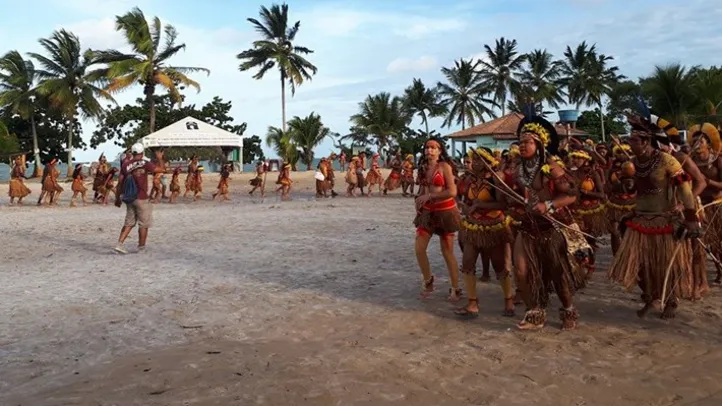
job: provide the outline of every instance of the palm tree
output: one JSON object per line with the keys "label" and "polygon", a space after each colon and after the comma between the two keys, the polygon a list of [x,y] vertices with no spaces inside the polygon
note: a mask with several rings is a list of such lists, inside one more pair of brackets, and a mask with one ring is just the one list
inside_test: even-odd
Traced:
{"label": "palm tree", "polygon": [[484,45],[485,51],[488,61],[481,61],[481,75],[486,84],[493,90],[494,98],[492,99],[501,106],[503,116],[506,112],[505,107],[508,92],[517,83],[514,75],[521,67],[525,60],[526,56],[517,52],[517,40],[507,40],[503,37],[495,41],[495,45],[493,50],[489,45]]}
{"label": "palm tree", "polygon": [[688,116],[693,111],[698,99],[694,87],[696,72],[696,68],[688,69],[678,63],[665,66],[656,66],[653,74],[649,77],[641,79],[642,90],[649,100],[652,108],[657,115],[667,118],[678,126],[686,127]]}
{"label": "palm tree", "polygon": [[694,91],[698,98],[698,112],[704,115],[711,116],[717,115],[719,109],[722,104],[722,69],[716,67],[712,67],[708,69],[698,69],[696,72],[693,85]]}
{"label": "palm tree", "polygon": [[546,102],[550,106],[554,108],[559,108],[559,105],[564,103],[564,94],[562,86],[561,75],[562,62],[553,60],[553,55],[546,50],[538,49],[527,54],[525,60],[526,64],[522,71],[517,74],[517,85],[523,88],[518,90],[516,94],[528,96],[531,102],[539,106],[536,108],[541,109],[542,104]]}
{"label": "palm tree", "polygon": [[[162,27],[160,19],[156,16],[150,25],[140,9],[137,7],[124,15],[116,17],[116,31],[122,31],[133,53],[126,53],[116,50],[93,51],[99,63],[108,63],[107,69],[100,70],[96,73],[111,80],[105,89],[112,93],[116,93],[138,84],[143,86],[143,91],[149,106],[149,133],[155,132],[156,112],[154,95],[157,86],[161,86],[167,90],[175,104],[183,101],[180,92],[186,86],[192,86],[200,93],[200,85],[186,75],[197,72],[211,73],[208,69],[197,67],[183,67],[168,65],[169,59],[185,48],[185,44],[177,44],[178,31],[169,23]],[[162,33],[166,34],[161,48]]]}
{"label": "palm tree", "polygon": [[314,150],[326,137],[330,136],[330,129],[324,126],[319,115],[313,112],[304,118],[296,116],[288,122],[289,133],[294,143],[301,151],[300,158],[307,166],[307,170],[311,170],[314,157]]}
{"label": "palm tree", "polygon": [[421,79],[414,78],[412,85],[405,89],[403,99],[404,106],[412,116],[418,114],[421,118],[422,123],[425,125],[426,133],[429,133],[428,117],[438,117],[444,115],[447,111],[445,106],[441,101],[438,92],[432,88],[426,88]]}
{"label": "palm tree", "polygon": [[272,147],[278,156],[286,162],[289,163],[294,167],[299,158],[298,150],[290,134],[277,127],[269,126],[266,135],[266,142],[267,146]]}
{"label": "palm tree", "polygon": [[449,83],[437,83],[437,90],[442,102],[448,113],[441,127],[450,127],[454,124],[460,124],[464,130],[467,124],[473,127],[476,122],[484,122],[484,115],[495,117],[493,111],[489,106],[498,106],[493,100],[483,97],[491,92],[483,81],[482,77],[479,73],[479,60],[474,63],[463,59],[454,62],[454,67],[450,68],[444,67],[440,70]]}
{"label": "palm tree", "polygon": [[252,77],[259,80],[272,68],[277,67],[279,71],[281,84],[282,122],[282,129],[286,132],[286,85],[288,84],[291,88],[292,95],[296,95],[294,90],[306,80],[311,80],[318,70],[314,65],[302,56],[313,53],[313,51],[305,47],[294,45],[295,38],[300,28],[300,20],[290,27],[288,23],[288,4],[279,5],[275,4],[268,8],[261,6],[260,13],[261,21],[253,18],[247,19],[261,35],[263,39],[253,42],[253,47],[238,54],[237,58],[243,61],[238,68],[242,71],[258,68],[258,72]]}
{"label": "palm tree", "polygon": [[573,52],[568,45],[564,53],[565,60],[562,64],[562,73],[563,77],[561,84],[566,87],[569,103],[575,105],[577,109],[583,104],[587,106],[595,106],[599,108],[601,117],[602,140],[606,142],[604,128],[604,114],[602,101],[603,97],[611,93],[614,85],[625,77],[618,73],[618,67],[607,64],[615,58],[597,52],[596,45],[589,46],[583,41]]}
{"label": "palm tree", "polygon": [[62,29],[54,32],[49,38],[45,38],[38,40],[48,56],[35,53],[29,53],[44,69],[35,71],[40,81],[37,90],[39,94],[48,97],[51,107],[60,110],[66,119],[68,135],[67,147],[68,153],[68,176],[72,175],[73,125],[79,112],[84,118],[98,118],[104,111],[98,99],[103,99],[115,102],[112,96],[97,84],[103,84],[103,79],[93,72],[89,72],[90,67],[96,62],[90,49],[82,53],[79,38],[74,34]]}
{"label": "palm tree", "polygon": [[376,95],[368,95],[364,102],[359,103],[359,113],[351,116],[350,120],[352,124],[375,138],[380,151],[383,150],[389,144],[391,140],[399,137],[407,127],[411,120],[411,116],[405,107],[402,99],[396,96],[392,98],[390,94],[385,91]]}
{"label": "palm tree", "polygon": [[35,163],[34,167],[33,176],[36,177],[40,175],[41,162],[35,118],[35,101],[37,98],[35,90],[36,78],[36,73],[34,65],[31,60],[24,60],[18,51],[10,51],[0,59],[0,107],[5,108],[9,108],[13,114],[17,114],[25,120],[30,120],[31,125],[34,159]]}

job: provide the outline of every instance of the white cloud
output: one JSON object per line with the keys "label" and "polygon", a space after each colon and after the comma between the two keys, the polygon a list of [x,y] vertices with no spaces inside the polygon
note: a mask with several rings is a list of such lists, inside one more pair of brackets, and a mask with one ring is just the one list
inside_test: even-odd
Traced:
{"label": "white cloud", "polygon": [[437,66],[437,59],[431,56],[423,56],[414,59],[412,58],[397,58],[390,62],[387,67],[387,71],[393,73],[408,71],[427,71]]}

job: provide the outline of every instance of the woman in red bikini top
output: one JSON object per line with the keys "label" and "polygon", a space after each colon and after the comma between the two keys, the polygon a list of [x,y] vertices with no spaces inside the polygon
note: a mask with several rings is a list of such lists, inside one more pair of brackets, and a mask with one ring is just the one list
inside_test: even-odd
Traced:
{"label": "woman in red bikini top", "polygon": [[416,237],[415,250],[418,262],[424,278],[422,297],[428,297],[433,291],[434,276],[431,272],[427,252],[428,245],[433,235],[438,235],[441,240],[441,251],[446,263],[452,287],[450,289],[449,300],[458,301],[461,294],[458,278],[458,265],[453,250],[454,234],[460,229],[460,214],[455,201],[457,190],[454,175],[453,163],[446,151],[442,141],[432,138],[427,141],[424,146],[424,157],[421,161],[419,167],[424,169],[420,176],[420,186],[419,195],[416,199],[416,217],[414,221],[416,227]]}

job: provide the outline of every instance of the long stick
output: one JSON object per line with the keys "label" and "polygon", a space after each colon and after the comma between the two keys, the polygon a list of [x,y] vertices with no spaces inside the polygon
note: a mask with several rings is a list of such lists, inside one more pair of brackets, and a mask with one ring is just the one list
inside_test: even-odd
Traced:
{"label": "long stick", "polygon": [[266,167],[265,169],[265,162],[264,164],[264,174],[261,187],[261,203],[264,203],[265,197],[265,188],[267,175],[268,171]]}
{"label": "long stick", "polygon": [[[516,192],[494,171],[480,154],[473,149],[471,150],[479,157],[486,168],[494,177],[498,181],[508,190],[505,191],[500,187],[489,182],[491,186],[513,199],[518,203],[525,205],[527,204],[527,200]],[[543,217],[552,223],[567,229],[581,234],[584,236],[597,240],[597,238],[582,231],[569,226],[546,214],[542,214]]]}
{"label": "long stick", "polygon": [[[673,253],[670,261],[665,272],[663,288],[661,300],[662,306],[664,307],[666,300],[667,285],[672,268],[674,264],[675,259],[683,245],[684,241],[682,241],[686,234],[686,230],[684,230],[679,242]],[[676,286],[676,280],[675,283]]]}

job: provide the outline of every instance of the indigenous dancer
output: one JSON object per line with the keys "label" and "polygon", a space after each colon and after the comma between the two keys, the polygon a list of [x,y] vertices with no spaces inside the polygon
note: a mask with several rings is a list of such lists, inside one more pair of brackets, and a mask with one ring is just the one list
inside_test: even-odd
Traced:
{"label": "indigenous dancer", "polygon": [[[704,218],[706,229],[703,240],[712,255],[718,260],[722,257],[722,213],[720,213],[720,204],[716,201],[722,197],[722,159],[719,154],[722,150],[722,143],[719,132],[715,126],[709,123],[705,123],[701,125],[696,125],[688,130],[689,142],[694,146],[693,155],[695,161],[706,181],[706,186],[700,196],[704,211]],[[717,271],[716,284],[722,283],[722,270],[719,263],[715,261]]]}
{"label": "indigenous dancer", "polygon": [[197,156],[192,156],[187,168],[187,174],[185,182],[185,190],[183,198],[186,198],[189,192],[194,192],[194,198],[197,194],[198,166],[199,168]]}
{"label": "indigenous dancer", "polygon": [[[660,146],[661,150],[670,154],[675,157],[682,167],[683,170],[691,177],[692,185],[692,192],[696,200],[696,207],[697,213],[700,218],[704,219],[703,211],[700,196],[707,187],[707,182],[704,176],[692,158],[687,154],[681,151],[680,145],[684,143],[678,130],[668,121],[653,115],[651,117],[653,123],[667,136],[659,138]],[[694,300],[699,300],[709,292],[709,284],[707,278],[707,254],[705,250],[704,244],[700,238],[695,238],[690,241],[692,248],[692,260],[693,276],[692,291]]]}
{"label": "indigenous dancer", "polygon": [[93,200],[95,202],[99,202],[100,194],[99,189],[104,185],[106,177],[111,168],[110,164],[108,164],[107,159],[103,153],[99,158],[99,162],[98,166],[95,171],[93,183],[93,189],[94,193]]}
{"label": "indigenous dancer", "polygon": [[335,172],[333,167],[333,163],[337,157],[335,153],[331,153],[331,154],[327,160],[326,165],[326,191],[331,191],[331,197],[336,197],[338,194],[334,191],[335,183]]}
{"label": "indigenous dancer", "polygon": [[414,158],[412,154],[407,154],[404,161],[401,165],[402,172],[401,177],[402,195],[405,197],[414,195],[414,171],[415,167],[413,158]]}
{"label": "indigenous dancer", "polygon": [[452,286],[449,290],[449,300],[454,301],[460,300],[462,291],[459,287],[458,278],[458,266],[453,250],[453,239],[460,226],[460,216],[455,199],[457,192],[451,160],[446,151],[441,141],[432,138],[427,141],[424,146],[425,155],[420,166],[425,169],[421,176],[421,184],[419,195],[415,200],[417,213],[414,224],[417,228],[416,235],[415,250],[418,263],[424,277],[422,297],[428,297],[434,289],[434,277],[431,271],[427,253],[428,244],[435,233],[441,240],[441,251],[447,266],[450,280]]}
{"label": "indigenous dancer", "polygon": [[591,255],[591,249],[577,230],[568,206],[575,203],[577,192],[567,176],[560,161],[554,158],[559,143],[555,127],[541,117],[523,118],[517,131],[521,161],[515,174],[512,186],[524,200],[511,202],[511,209],[518,220],[517,233],[513,248],[513,262],[515,267],[516,283],[527,309],[518,327],[524,330],[542,328],[546,322],[546,309],[551,291],[555,291],[562,305],[559,312],[563,330],[575,329],[579,315],[573,304],[574,291],[585,287],[586,278],[579,260]]}
{"label": "indigenous dancer", "polygon": [[266,171],[264,162],[259,160],[256,164],[255,172],[256,176],[249,181],[250,185],[253,186],[249,194],[252,196],[256,189],[261,189],[261,197],[263,198],[265,193],[264,188],[264,179]]}
{"label": "indigenous dancer", "polygon": [[[623,223],[625,228],[620,246],[609,270],[609,277],[629,290],[637,286],[641,288],[644,307],[636,313],[641,317],[656,303],[661,303],[663,310],[661,317],[665,319],[674,318],[679,298],[692,298],[692,249],[688,239],[680,240],[676,237],[693,238],[699,236],[700,227],[689,175],[684,172],[679,162],[672,156],[658,150],[655,135],[659,130],[649,120],[632,115],[629,119],[632,129],[629,141],[634,157],[631,161],[636,169],[633,184],[627,185],[628,189],[637,189],[636,207],[632,215]],[[683,218],[676,209],[676,203],[672,197],[674,193],[684,206]]]}
{"label": "indigenous dancer", "polygon": [[358,157],[352,157],[347,170],[345,179],[347,184],[347,191],[346,195],[350,197],[354,196],[354,190],[358,183],[357,173],[356,168],[359,162]]}
{"label": "indigenous dancer", "polygon": [[104,181],[98,189],[99,197],[99,202],[104,205],[108,205],[107,204],[108,195],[112,193],[114,197],[116,194],[114,179],[115,175],[119,171],[118,168],[112,167],[106,175]]}
{"label": "indigenous dancer", "polygon": [[328,197],[326,189],[327,176],[328,172],[326,162],[327,158],[322,156],[317,167],[317,172],[315,176],[316,180],[316,198],[324,197]]}
{"label": "indigenous dancer", "polygon": [[284,162],[282,168],[279,173],[276,183],[281,186],[275,192],[281,192],[281,200],[290,200],[290,195],[292,183],[290,176],[291,168],[291,164]]}
{"label": "indigenous dancer", "polygon": [[366,177],[366,182],[368,189],[367,197],[371,197],[374,186],[377,185],[379,194],[381,193],[381,187],[384,182],[383,176],[381,172],[381,168],[378,162],[380,155],[377,153],[372,156],[372,159],[369,172]]}
{"label": "indigenous dancer", "polygon": [[465,204],[460,206],[464,215],[459,233],[459,240],[463,248],[462,269],[464,283],[468,296],[468,302],[466,306],[455,311],[458,316],[477,316],[479,312],[475,276],[477,259],[483,252],[491,260],[504,295],[504,316],[514,317],[514,292],[511,273],[511,249],[512,235],[509,225],[511,220],[503,214],[506,207],[503,195],[494,188],[500,186],[491,170],[497,170],[500,163],[487,148],[478,148],[471,157],[473,176],[464,176],[470,180],[465,188]]}
{"label": "indigenous dancer", "polygon": [[611,160],[611,167],[608,172],[606,185],[608,198],[606,214],[609,225],[609,230],[611,237],[611,246],[613,255],[615,256],[621,242],[620,223],[622,219],[630,215],[635,207],[636,193],[632,190],[627,190],[622,183],[622,179],[627,179],[630,181],[634,174],[634,167],[631,161],[631,147],[627,144],[620,144],[613,147],[613,157]]}
{"label": "indigenous dancer", "polygon": [[71,198],[70,207],[75,207],[75,198],[80,194],[83,206],[87,206],[86,195],[87,189],[84,183],[85,177],[82,172],[83,167],[82,164],[77,164],[74,169],[72,176],[73,181],[71,187],[73,194]]}
{"label": "indigenous dancer", "polygon": [[44,195],[51,205],[56,205],[60,194],[64,189],[59,184],[58,180],[60,173],[56,167],[57,163],[57,158],[53,158],[46,166],[44,169],[42,181],[42,192],[37,203],[40,205]]}
{"label": "indigenous dancer", "polygon": [[19,205],[23,205],[23,199],[31,193],[31,191],[24,183],[24,179],[27,179],[25,175],[25,165],[23,156],[22,155],[15,158],[14,165],[11,172],[11,179],[9,185],[9,189],[10,205],[13,205],[16,198],[18,199],[17,204]]}
{"label": "indigenous dancer", "polygon": [[149,201],[153,203],[159,203],[162,195],[163,188],[161,179],[163,175],[163,172],[153,173],[152,186],[151,191],[149,195]]}
{"label": "indigenous dancer", "polygon": [[366,157],[364,152],[361,152],[357,158],[359,159],[356,161],[355,170],[356,178],[357,180],[356,187],[359,188],[361,192],[361,196],[365,196],[364,188],[366,185],[366,181],[364,173],[366,166]]}
{"label": "indigenous dancer", "polygon": [[[579,190],[579,195],[575,203],[570,206],[573,215],[581,230],[588,234],[587,241],[596,253],[598,247],[595,237],[600,237],[608,232],[609,228],[605,211],[605,206],[603,202],[605,198],[603,183],[590,154],[586,150],[573,148],[569,154],[572,165],[571,171]],[[586,265],[587,269],[587,275],[590,276],[595,270],[595,256],[592,256]]]}
{"label": "indigenous dancer", "polygon": [[[403,195],[407,197],[406,188],[403,188],[403,184],[404,180],[403,175],[403,165],[400,159],[401,153],[397,151],[395,155],[390,164],[391,171],[384,183],[384,187],[383,194],[386,195],[388,191],[392,191],[398,188],[399,184],[402,184]],[[413,181],[413,169],[412,171],[412,183]],[[413,162],[412,165],[413,168]]]}
{"label": "indigenous dancer", "polygon": [[339,160],[341,171],[345,171],[346,167],[346,155],[344,151],[341,151],[341,153],[339,157]]}
{"label": "indigenous dancer", "polygon": [[212,200],[215,200],[216,196],[221,196],[223,201],[231,199],[228,197],[229,191],[229,182],[230,178],[231,164],[224,164],[221,169],[219,182],[217,188],[217,192],[212,195]]}
{"label": "indigenous dancer", "polygon": [[176,198],[180,195],[181,190],[179,177],[181,171],[180,167],[176,167],[173,172],[170,184],[170,190],[171,194],[170,196],[169,203],[174,203]]}

